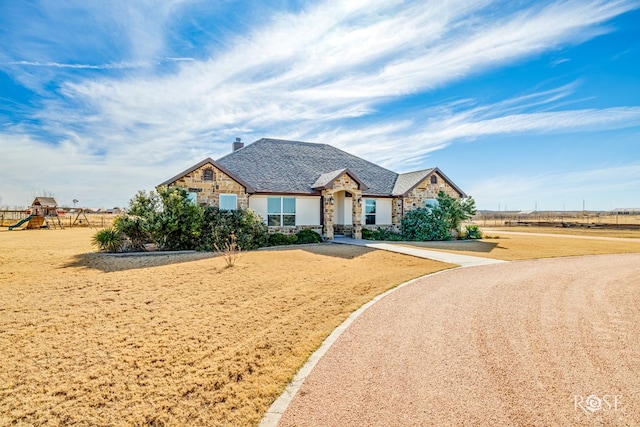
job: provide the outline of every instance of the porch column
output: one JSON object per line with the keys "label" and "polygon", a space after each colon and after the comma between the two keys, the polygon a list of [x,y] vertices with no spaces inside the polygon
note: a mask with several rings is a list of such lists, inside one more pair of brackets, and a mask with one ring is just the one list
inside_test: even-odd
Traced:
{"label": "porch column", "polygon": [[333,195],[333,189],[326,189],[322,191],[323,201],[324,223],[323,231],[325,239],[330,240],[334,239],[334,205],[335,201]]}
{"label": "porch column", "polygon": [[361,239],[362,237],[361,213],[362,213],[362,190],[357,190],[352,192],[353,193],[352,202],[352,237],[355,239]]}

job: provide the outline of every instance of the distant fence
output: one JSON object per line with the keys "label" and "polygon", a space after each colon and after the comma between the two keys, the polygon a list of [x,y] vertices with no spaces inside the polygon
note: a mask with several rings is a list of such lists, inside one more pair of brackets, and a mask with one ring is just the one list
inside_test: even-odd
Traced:
{"label": "distant fence", "polygon": [[640,215],[635,215],[619,214],[607,212],[534,212],[530,213],[510,212],[490,212],[488,213],[478,213],[473,219],[473,223],[483,226],[526,226],[569,227],[573,226],[584,227],[593,227],[629,229],[640,229]]}
{"label": "distant fence", "polygon": [[[60,213],[60,220],[65,227],[79,227],[106,228],[111,226],[117,214],[101,213],[87,213],[84,215],[80,214],[79,217],[77,212],[65,212],[64,214]],[[26,210],[5,210],[0,212],[0,227],[8,227],[29,216]]]}
{"label": "distant fence", "polygon": [[6,227],[10,226],[23,219],[30,215],[26,213],[26,210],[5,210],[0,212],[0,226]]}

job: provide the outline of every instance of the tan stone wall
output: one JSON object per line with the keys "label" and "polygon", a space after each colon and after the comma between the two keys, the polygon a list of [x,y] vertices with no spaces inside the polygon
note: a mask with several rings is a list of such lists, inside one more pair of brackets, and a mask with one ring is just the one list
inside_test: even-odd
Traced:
{"label": "tan stone wall", "polygon": [[[426,199],[436,199],[438,194],[441,190],[455,198],[461,198],[458,192],[446,182],[444,178],[436,172],[429,175],[412,190],[408,194],[403,200],[405,213],[419,207],[425,207]],[[431,184],[431,176],[435,174],[437,178],[437,184]]]}
{"label": "tan stone wall", "polygon": [[304,225],[306,226],[292,226],[280,227],[272,226],[268,227],[268,234],[273,234],[277,233],[289,235],[296,234],[301,231],[304,230],[322,231],[320,226]]}
{"label": "tan stone wall", "polygon": [[[197,192],[197,203],[204,206],[219,206],[219,194],[236,194],[238,202],[238,209],[244,209],[248,208],[248,195],[245,190],[245,188],[219,169],[210,164],[198,168],[170,185],[185,188],[189,191],[190,188],[203,190]],[[205,169],[213,169],[213,180],[204,180]]]}

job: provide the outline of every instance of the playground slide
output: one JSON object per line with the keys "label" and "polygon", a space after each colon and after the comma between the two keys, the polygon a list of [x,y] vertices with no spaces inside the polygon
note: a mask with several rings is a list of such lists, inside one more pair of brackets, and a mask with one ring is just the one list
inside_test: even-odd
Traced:
{"label": "playground slide", "polygon": [[21,220],[17,223],[8,227],[9,231],[13,230],[13,229],[21,226],[31,220],[31,217],[32,219],[34,215],[29,215],[29,216]]}

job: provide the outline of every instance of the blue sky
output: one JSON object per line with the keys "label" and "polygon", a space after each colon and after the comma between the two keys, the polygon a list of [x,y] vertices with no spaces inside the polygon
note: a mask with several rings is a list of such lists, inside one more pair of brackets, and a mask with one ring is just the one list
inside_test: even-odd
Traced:
{"label": "blue sky", "polygon": [[399,172],[437,166],[477,201],[479,209],[540,210],[582,210],[607,210],[617,207],[640,207],[640,1],[634,1],[415,1],[263,1],[190,0],[89,2],[82,0],[0,1],[0,205],[28,205],[36,194],[53,193],[60,204],[99,207],[124,206],[138,190],[149,189],[206,157],[218,158],[228,153],[236,136],[247,142],[266,137],[328,143]]}

